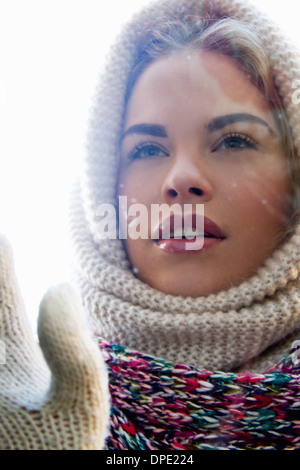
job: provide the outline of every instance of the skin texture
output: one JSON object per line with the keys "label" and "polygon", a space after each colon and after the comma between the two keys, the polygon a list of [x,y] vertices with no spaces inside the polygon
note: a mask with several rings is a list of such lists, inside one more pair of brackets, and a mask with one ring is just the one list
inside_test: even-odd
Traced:
{"label": "skin texture", "polygon": [[[155,288],[167,294],[198,297],[216,293],[239,283],[252,275],[278,245],[290,214],[290,196],[291,191],[286,161],[282,151],[273,115],[264,97],[232,59],[212,52],[184,51],[157,60],[144,71],[135,85],[127,107],[123,137],[120,148],[120,168],[117,194],[127,196],[129,205],[132,202],[144,204],[148,211],[148,238],[134,240],[129,237],[124,241],[127,253],[138,278]],[[224,238],[199,251],[169,252],[151,239],[151,204],[175,204],[204,204],[204,214],[220,228]],[[153,131],[137,129],[132,126],[148,124],[164,127],[160,135],[151,135]],[[233,114],[237,123],[214,119]],[[237,115],[246,114],[255,117],[239,119]],[[122,218],[121,225],[126,226],[126,219]],[[132,222],[133,217],[129,217],[128,222]]]}

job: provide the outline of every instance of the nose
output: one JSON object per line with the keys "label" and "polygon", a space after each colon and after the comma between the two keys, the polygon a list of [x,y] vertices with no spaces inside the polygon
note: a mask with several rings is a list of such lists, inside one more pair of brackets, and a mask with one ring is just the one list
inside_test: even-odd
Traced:
{"label": "nose", "polygon": [[213,193],[213,188],[209,178],[206,174],[205,170],[199,159],[195,160],[186,156],[181,156],[173,160],[164,178],[162,186],[162,191],[163,199],[167,202],[179,202],[183,203],[188,202],[197,202],[201,203],[209,201],[212,197]]}

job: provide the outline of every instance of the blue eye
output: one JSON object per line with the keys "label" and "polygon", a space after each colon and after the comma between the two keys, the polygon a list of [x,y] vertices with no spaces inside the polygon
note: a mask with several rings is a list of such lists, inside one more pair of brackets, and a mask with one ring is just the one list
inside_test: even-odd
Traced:
{"label": "blue eye", "polygon": [[246,135],[242,134],[234,133],[235,134],[231,134],[223,136],[222,137],[217,143],[214,148],[213,151],[220,150],[234,150],[251,149],[255,149],[257,146],[256,142],[253,139]]}
{"label": "blue eye", "polygon": [[159,156],[167,157],[169,156],[168,152],[158,145],[157,144],[149,143],[145,143],[137,145],[136,145],[134,149],[129,153],[128,157],[133,160],[136,159],[141,159],[154,157]]}

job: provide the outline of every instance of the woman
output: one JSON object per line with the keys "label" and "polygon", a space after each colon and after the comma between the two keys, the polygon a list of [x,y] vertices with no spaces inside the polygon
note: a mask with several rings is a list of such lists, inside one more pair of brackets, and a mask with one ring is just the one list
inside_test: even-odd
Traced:
{"label": "woman", "polygon": [[[299,245],[298,230],[298,109],[293,100],[293,85],[298,73],[297,55],[274,26],[243,2],[216,1],[210,2],[161,2],[146,9],[126,27],[114,49],[98,95],[90,129],[86,172],[74,194],[71,212],[71,227],[76,255],[74,272],[91,328],[96,335],[108,369],[111,417],[108,431],[108,393],[104,367],[86,333],[82,333],[75,311],[68,315],[65,303],[72,296],[66,287],[47,295],[41,306],[39,336],[53,375],[49,398],[44,393],[49,379],[44,364],[37,362],[38,353],[26,338],[23,351],[31,350],[32,360],[39,381],[34,394],[28,384],[37,383],[31,368],[31,379],[25,374],[27,386],[12,387],[13,377],[19,377],[16,364],[17,351],[9,354],[8,366],[1,378],[6,398],[3,405],[6,422],[1,435],[2,448],[102,448],[117,449],[225,449],[297,448],[297,405],[298,369],[292,343],[299,338],[300,314],[298,287]],[[163,204],[181,209],[187,204],[191,213],[187,227],[185,214],[180,216],[183,233],[175,225],[176,214],[170,213],[163,219],[151,216],[152,207]],[[120,237],[103,232],[103,204],[111,204],[120,215]],[[142,214],[123,207],[123,200],[146,209]],[[16,430],[16,438],[10,430],[15,422],[21,422],[26,436]],[[132,237],[132,226],[138,234],[138,226],[145,236]],[[204,218],[197,213],[197,205],[204,207]],[[2,284],[10,290],[11,281],[4,278]],[[4,297],[5,313],[12,303]],[[9,327],[5,334],[15,346]],[[167,220],[170,231],[161,235]],[[70,430],[70,408],[75,429]],[[24,364],[24,351],[18,360]]]}

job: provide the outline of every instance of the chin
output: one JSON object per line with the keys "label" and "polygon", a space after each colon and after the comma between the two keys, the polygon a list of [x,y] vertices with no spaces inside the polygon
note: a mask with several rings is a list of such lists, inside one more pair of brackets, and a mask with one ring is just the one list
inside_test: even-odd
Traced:
{"label": "chin", "polygon": [[164,279],[146,280],[140,279],[144,281],[151,287],[167,295],[198,298],[196,297],[206,297],[211,294],[215,294],[220,291],[225,289],[227,287],[223,286],[210,285],[206,282],[204,286],[202,281],[199,278],[198,282],[194,279],[192,283],[186,279],[171,279],[166,280],[165,278]]}
{"label": "chin", "polygon": [[147,284],[151,287],[167,295],[197,298],[198,297],[207,297],[213,294],[217,294],[222,291],[226,291],[232,287],[239,285],[249,277],[249,275],[241,275],[241,273],[237,273],[236,275],[227,276],[221,273],[218,277],[213,273],[210,277],[207,273],[199,278],[195,274],[191,273],[191,277],[186,273],[175,276],[174,272],[169,275],[166,273],[160,275],[147,277],[140,276],[139,279]]}

